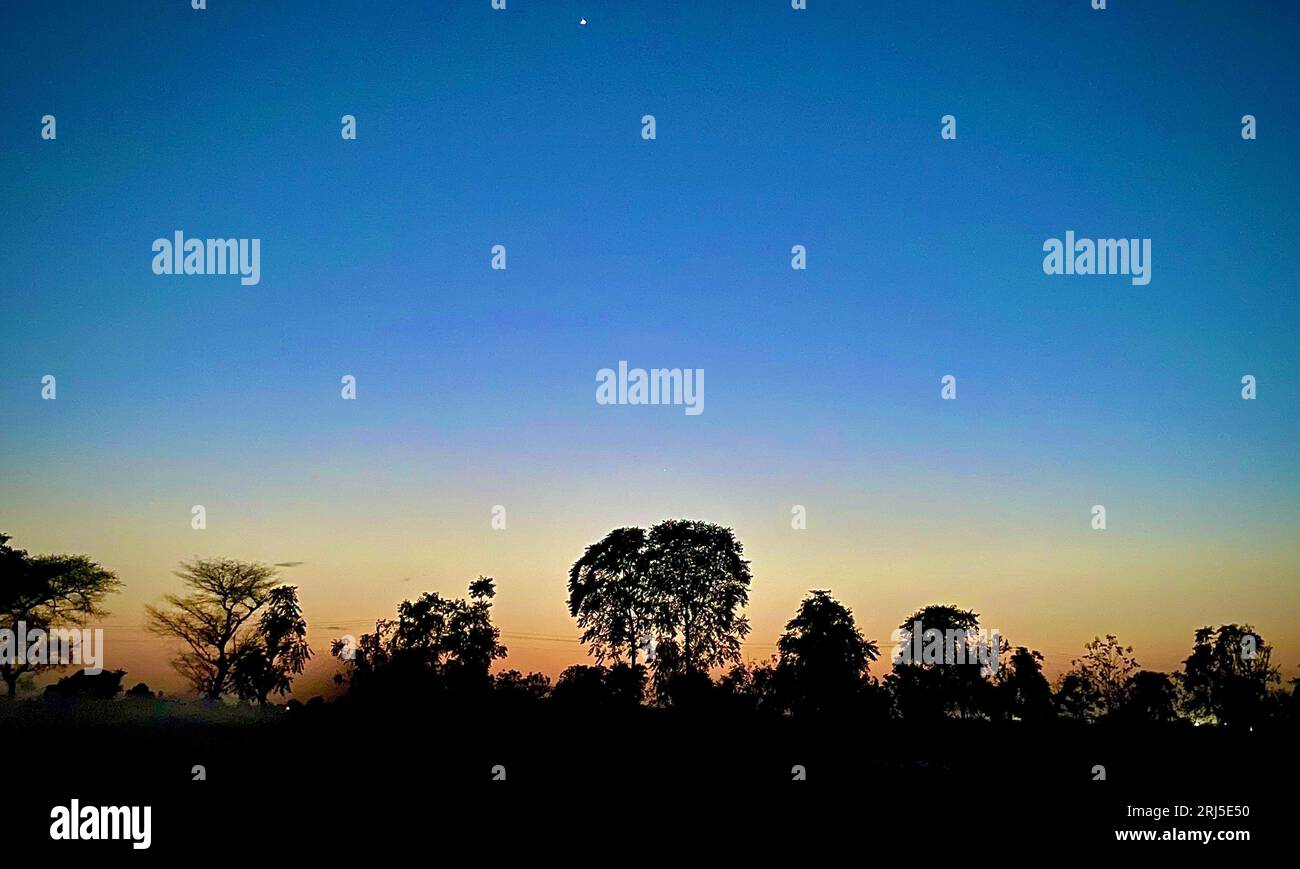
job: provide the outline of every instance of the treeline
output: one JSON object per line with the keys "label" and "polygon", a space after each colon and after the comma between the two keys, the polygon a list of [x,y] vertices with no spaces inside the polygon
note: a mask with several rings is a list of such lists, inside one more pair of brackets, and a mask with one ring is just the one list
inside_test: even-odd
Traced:
{"label": "treeline", "polygon": [[[1042,672],[1042,654],[1022,646],[1000,645],[998,667],[992,671],[975,659],[962,663],[894,661],[882,678],[869,672],[881,650],[858,630],[851,610],[821,589],[808,594],[778,640],[778,653],[764,662],[734,662],[714,673],[685,666],[680,658],[653,654],[648,662],[613,661],[567,667],[553,683],[547,675],[508,669],[490,674],[490,662],[506,655],[490,616],[491,579],[481,577],[470,586],[480,592],[464,601],[429,594],[400,606],[397,619],[383,620],[354,646],[335,640],[334,651],[346,670],[335,679],[347,687],[348,700],[362,704],[499,706],[508,709],[535,704],[590,710],[631,710],[645,705],[797,717],[831,716],[870,720],[928,721],[950,718],[1041,722],[1058,718],[1129,723],[1186,721],[1248,727],[1268,722],[1300,721],[1300,697],[1281,688],[1277,669],[1268,664],[1271,650],[1249,626],[1228,625],[1198,630],[1182,670],[1171,675],[1141,669],[1131,650],[1112,636],[1093,640],[1053,686]],[[978,614],[948,606],[929,606],[911,615],[899,630],[951,620],[977,625]],[[1242,639],[1260,643],[1253,658],[1242,656]]]}
{"label": "treeline", "polygon": [[[432,702],[435,698],[614,709],[640,706],[722,708],[775,716],[843,716],[916,720],[954,718],[1037,721],[1061,717],[1089,721],[1189,721],[1241,726],[1300,716],[1300,699],[1282,689],[1270,646],[1251,627],[1232,624],[1198,630],[1182,671],[1171,674],[1142,670],[1131,649],[1112,636],[1092,640],[1053,686],[1046,680],[1040,652],[981,633],[978,614],[949,605],[925,606],[899,624],[898,645],[880,678],[870,671],[882,656],[879,644],[861,634],[851,610],[822,589],[809,592],[777,641],[778,653],[766,662],[741,662],[740,647],[750,628],[742,614],[752,577],[741,545],[730,529],[702,522],[669,519],[648,530],[620,527],[589,547],[570,569],[568,603],[596,664],[570,666],[552,683],[546,675],[509,669],[491,675],[491,664],[507,655],[491,619],[492,579],[481,577],[470,584],[468,600],[429,593],[399,606],[396,619],[382,620],[356,643],[335,640],[332,651],[345,668],[337,678],[355,702]],[[926,637],[913,645],[918,630]]]}
{"label": "treeline", "polygon": [[[828,717],[925,722],[954,718],[1000,721],[1174,722],[1249,727],[1275,721],[1300,721],[1300,695],[1284,688],[1269,645],[1247,624],[1199,628],[1179,672],[1146,671],[1114,635],[1092,640],[1053,685],[1044,676],[1040,652],[983,632],[977,613],[950,605],[926,606],[901,621],[886,661],[879,643],[861,634],[852,611],[824,589],[809,592],[777,640],[777,653],[765,661],[743,663],[740,648],[750,629],[743,615],[751,581],[748,563],[732,530],[707,523],[670,519],[647,530],[621,527],[587,548],[569,571],[568,604],[595,663],[567,667],[553,683],[545,674],[492,669],[508,655],[492,616],[495,581],[479,576],[462,599],[429,592],[400,604],[394,618],[377,620],[373,632],[332,641],[343,701],[355,707],[402,705],[494,710],[546,705],[585,710],[633,710],[646,706],[799,718]],[[146,609],[151,631],[181,643],[172,664],[197,694],[212,701],[232,698],[262,706],[288,694],[311,655],[295,587],[279,584],[275,568],[227,559],[197,559],[176,571],[186,590]],[[104,615],[103,598],[121,586],[114,575],[83,556],[28,556],[0,536],[0,632],[17,624],[78,624]],[[124,674],[119,669],[91,678],[79,672],[46,690],[51,698],[116,696]],[[19,676],[41,669],[0,657],[0,671],[13,697]],[[153,696],[139,684],[128,694]]]}

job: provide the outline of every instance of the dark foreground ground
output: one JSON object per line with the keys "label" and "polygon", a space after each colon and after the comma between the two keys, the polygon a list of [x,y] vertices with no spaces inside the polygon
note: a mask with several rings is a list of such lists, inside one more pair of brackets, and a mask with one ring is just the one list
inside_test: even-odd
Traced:
{"label": "dark foreground ground", "polygon": [[[60,709],[25,702],[0,707],[1,839],[20,853],[103,853],[133,861],[203,853],[202,865],[242,862],[250,854],[303,858],[398,850],[475,855],[491,861],[571,855],[614,842],[647,859],[711,845],[829,856],[846,848],[865,854],[887,844],[925,854],[977,857],[981,848],[1027,847],[1055,857],[1118,848],[1152,852],[1210,848],[1217,854],[1289,842],[1295,809],[1295,734],[1288,731],[1236,733],[1188,725],[1117,729],[1064,722],[1041,726],[955,721],[924,729],[899,723],[804,722],[644,709],[628,713],[531,708],[475,716],[425,710],[363,711],[329,706],[269,714],[147,700]],[[49,837],[50,809],[76,798],[84,805],[150,805],[153,846],[143,853],[122,842],[54,842]],[[1117,843],[1115,830],[1167,830],[1248,830],[1252,841]],[[1247,817],[1206,818],[1204,806],[1249,806]],[[1129,806],[1169,808],[1171,817],[1155,820],[1129,815]]]}

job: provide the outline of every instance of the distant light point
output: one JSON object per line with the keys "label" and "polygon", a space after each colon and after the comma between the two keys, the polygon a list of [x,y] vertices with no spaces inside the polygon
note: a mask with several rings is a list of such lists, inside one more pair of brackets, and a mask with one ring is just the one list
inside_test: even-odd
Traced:
{"label": "distant light point", "polygon": [[586,26],[588,23],[588,19],[584,18],[581,18],[579,22],[580,26]]}

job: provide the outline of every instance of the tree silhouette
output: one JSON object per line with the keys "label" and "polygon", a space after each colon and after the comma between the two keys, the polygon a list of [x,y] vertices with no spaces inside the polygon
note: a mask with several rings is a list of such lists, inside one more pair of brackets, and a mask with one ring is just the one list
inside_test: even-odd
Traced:
{"label": "tree silhouette", "polygon": [[311,654],[306,638],[307,626],[297,598],[297,587],[285,585],[272,589],[254,632],[249,633],[235,656],[232,672],[234,687],[240,698],[265,707],[270,694],[286,695],[291,688],[293,677],[302,673]]}
{"label": "tree silhouette", "polygon": [[1070,694],[1062,700],[1075,716],[1092,721],[1117,713],[1127,703],[1131,677],[1139,670],[1139,664],[1132,656],[1132,647],[1120,644],[1115,635],[1107,635],[1104,639],[1096,638],[1085,645],[1085,654],[1071,662],[1071,670],[1063,675],[1060,688]]}
{"label": "tree silhouette", "polygon": [[181,569],[174,572],[192,592],[186,596],[166,595],[167,609],[146,605],[149,631],[159,636],[180,639],[188,648],[172,660],[173,666],[199,694],[214,701],[233,688],[233,667],[245,646],[255,645],[254,632],[245,626],[272,598],[277,572],[270,566],[221,558],[210,558],[181,563]]}
{"label": "tree silhouette", "polygon": [[[984,677],[978,651],[979,618],[977,613],[950,605],[931,605],[918,610],[899,626],[900,650],[886,684],[893,693],[899,713],[905,718],[930,719],[951,715],[974,717],[987,713],[992,704],[991,685]],[[921,660],[917,661],[913,649],[919,645],[921,649]],[[1000,658],[1004,650],[1000,648],[987,653]],[[913,642],[919,627],[921,638]]]}
{"label": "tree silhouette", "polygon": [[1095,713],[1094,691],[1084,678],[1075,672],[1065,672],[1058,677],[1052,700],[1059,714],[1067,718],[1085,721],[1091,720]]}
{"label": "tree silhouette", "polygon": [[587,707],[594,707],[607,702],[608,696],[605,680],[605,668],[598,666],[577,664],[568,667],[562,671],[556,681],[551,697],[556,703]]}
{"label": "tree silhouette", "polygon": [[509,702],[527,703],[545,700],[551,693],[551,681],[546,675],[534,672],[526,675],[517,670],[511,669],[496,673],[493,678],[493,688],[497,695],[504,698]]}
{"label": "tree silhouette", "polygon": [[630,663],[636,665],[639,642],[652,628],[651,595],[647,571],[646,535],[642,528],[626,527],[612,530],[602,540],[590,545],[570,569],[568,585],[569,592],[568,607],[583,632],[580,640],[587,645],[599,664],[610,658],[617,662],[621,661],[625,652]]}
{"label": "tree silhouette", "polygon": [[155,695],[153,691],[151,691],[146,683],[140,682],[125,692],[124,696],[130,699],[137,699],[141,700],[150,699],[154,699]]}
{"label": "tree silhouette", "polygon": [[94,700],[111,700],[122,691],[122,680],[126,674],[125,670],[105,671],[90,673],[83,669],[66,677],[60,678],[58,682],[45,688],[44,699],[48,701],[69,702],[73,703]]}
{"label": "tree silhouette", "polygon": [[730,529],[710,523],[687,520],[666,520],[652,527],[647,538],[649,582],[653,590],[654,625],[661,636],[655,659],[656,670],[667,666],[663,640],[672,640],[678,648],[671,667],[677,672],[706,672],[710,667],[740,660],[740,644],[750,630],[747,620],[736,611],[747,604],[751,575],[747,561],[742,558],[743,548]]}
{"label": "tree silhouette", "polygon": [[645,668],[639,665],[619,664],[611,668],[583,665],[574,665],[567,668],[559,675],[552,693],[552,699],[556,704],[587,709],[596,707],[631,708],[640,704],[644,696],[646,677]]}
{"label": "tree silhouette", "polygon": [[1008,655],[1008,660],[999,669],[994,681],[1001,700],[1001,706],[1004,716],[1027,721],[1035,721],[1051,718],[1053,711],[1051,687],[1042,672],[1043,655],[1037,651],[1020,646]]}
{"label": "tree silhouette", "polygon": [[445,598],[435,592],[427,592],[415,600],[400,603],[395,620],[379,620],[373,633],[363,635],[352,650],[340,639],[333,640],[332,653],[343,661],[349,673],[349,690],[365,696],[386,696],[396,698],[406,694],[412,699],[427,699],[429,693],[453,692],[463,694],[485,692],[493,686],[489,673],[492,661],[505,657],[508,651],[499,642],[500,633],[491,620],[491,598],[496,594],[492,578],[480,577],[470,584],[470,600]]}
{"label": "tree silhouette", "polygon": [[783,714],[789,711],[791,691],[782,683],[790,676],[788,672],[779,669],[777,656],[773,655],[768,661],[735,664],[719,678],[719,688],[723,696],[729,698],[732,704],[746,711],[775,714]]}
{"label": "tree silhouette", "polygon": [[856,626],[851,610],[830,596],[828,590],[814,590],[803,601],[778,641],[778,671],[786,677],[778,682],[789,691],[789,706],[793,712],[823,712],[845,708],[861,691],[870,663],[878,658],[879,649],[874,641],[866,640]]}
{"label": "tree silhouette", "polygon": [[[102,604],[108,594],[118,591],[122,585],[115,575],[84,555],[51,555],[29,556],[27,551],[9,547],[10,536],[0,533],[0,628],[16,633],[21,622],[29,632],[37,628],[46,631],[64,626],[81,626],[92,618],[101,618],[108,615]],[[58,668],[60,663],[33,663],[30,659],[19,662],[17,654],[0,654],[0,676],[7,687],[7,698],[16,699],[20,678],[31,675],[40,670]],[[2,648],[2,652],[15,652],[14,648]]]}
{"label": "tree silhouette", "polygon": [[615,706],[632,707],[640,705],[645,698],[648,677],[646,668],[642,665],[618,663],[610,668],[606,677],[606,682],[612,702]]}
{"label": "tree silhouette", "polygon": [[1268,699],[1268,685],[1280,681],[1278,670],[1271,666],[1271,649],[1250,625],[1227,624],[1216,628],[1206,626],[1195,631],[1193,651],[1185,661],[1180,680],[1187,694],[1186,705],[1192,715],[1215,719],[1222,724],[1250,726],[1264,718]]}
{"label": "tree silhouette", "polygon": [[1175,683],[1167,674],[1163,673],[1143,670],[1136,673],[1130,678],[1127,688],[1124,703],[1119,712],[1126,719],[1132,721],[1157,722],[1166,722],[1174,720],[1177,716],[1178,689]]}

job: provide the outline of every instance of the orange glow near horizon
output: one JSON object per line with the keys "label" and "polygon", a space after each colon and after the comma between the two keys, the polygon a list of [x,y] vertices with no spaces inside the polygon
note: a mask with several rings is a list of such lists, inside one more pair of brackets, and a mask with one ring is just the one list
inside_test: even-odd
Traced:
{"label": "orange glow near horizon", "polygon": [[[1092,637],[1112,633],[1131,646],[1143,668],[1172,672],[1190,650],[1194,630],[1204,624],[1251,623],[1274,648],[1274,661],[1290,679],[1300,658],[1300,633],[1291,614],[1298,610],[1295,543],[1246,552],[1191,535],[1160,541],[1122,534],[1057,533],[1056,539],[991,522],[951,534],[912,530],[896,515],[873,533],[854,535],[812,511],[808,530],[792,530],[784,516],[756,516],[737,509],[732,526],[745,547],[754,577],[748,613],[753,631],[743,650],[746,660],[764,659],[775,652],[775,641],[808,589],[826,588],[852,608],[861,630],[882,648],[872,673],[888,673],[892,631],[908,614],[929,603],[951,603],[980,612],[982,625],[1013,643],[1043,651],[1048,677],[1059,675]],[[377,524],[366,537],[326,524],[289,534],[263,521],[220,520],[201,533],[184,527],[133,538],[117,522],[75,524],[67,536],[38,533],[43,517],[29,517],[33,527],[10,526],[14,544],[33,552],[84,552],[118,573],[126,588],[108,602],[112,614],[105,623],[106,667],[127,670],[126,685],[141,681],[172,694],[186,689],[167,662],[170,645],[144,631],[143,606],[181,588],[171,572],[182,559],[217,554],[266,562],[303,561],[303,565],[281,569],[282,581],[298,586],[315,656],[294,692],[298,697],[331,693],[338,666],[327,654],[331,638],[370,631],[376,618],[391,616],[399,602],[428,590],[463,597],[468,582],[481,573],[496,577],[494,616],[510,655],[495,668],[542,672],[554,678],[566,665],[592,662],[566,609],[567,569],[588,544],[619,524],[652,524],[659,516],[627,515],[614,522],[538,520],[522,508],[511,513],[507,531],[490,531],[487,504],[480,516],[434,536],[416,532],[420,518]],[[708,510],[698,517],[723,522],[721,511]]]}

